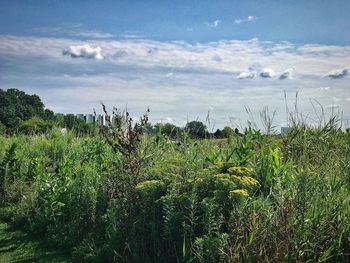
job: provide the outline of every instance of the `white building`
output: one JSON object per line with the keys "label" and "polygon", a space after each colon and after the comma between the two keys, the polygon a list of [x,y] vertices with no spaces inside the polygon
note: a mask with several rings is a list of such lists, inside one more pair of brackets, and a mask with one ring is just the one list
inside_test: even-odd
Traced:
{"label": "white building", "polygon": [[86,123],[93,123],[94,121],[94,115],[92,114],[86,114]]}

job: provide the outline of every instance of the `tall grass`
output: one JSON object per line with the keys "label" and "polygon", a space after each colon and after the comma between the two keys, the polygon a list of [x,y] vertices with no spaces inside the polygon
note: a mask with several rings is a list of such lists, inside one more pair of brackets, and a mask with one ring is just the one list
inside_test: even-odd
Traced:
{"label": "tall grass", "polygon": [[6,212],[2,214],[15,224],[23,226],[31,234],[46,239],[53,246],[70,253],[74,262],[349,262],[350,255],[350,134],[341,130],[335,117],[317,127],[311,127],[298,120],[301,114],[293,115],[291,121],[294,125],[287,135],[274,135],[272,120],[266,108],[262,115],[266,122],[267,134],[251,129],[229,140],[191,140],[185,137],[177,141],[171,140],[160,134],[148,137],[139,132],[147,121],[145,117],[135,126],[128,118],[120,119],[122,126],[112,125],[101,135],[90,137],[77,137],[70,133],[62,134],[55,129],[42,136],[26,136],[0,137],[0,191],[2,203],[6,206]]}

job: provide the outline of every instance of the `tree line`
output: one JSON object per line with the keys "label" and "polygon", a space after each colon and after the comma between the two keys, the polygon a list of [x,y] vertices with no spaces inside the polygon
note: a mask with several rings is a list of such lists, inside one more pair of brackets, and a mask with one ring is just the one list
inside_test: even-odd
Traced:
{"label": "tree line", "polygon": [[[54,112],[46,107],[38,95],[30,95],[17,89],[10,89],[4,90],[0,89],[0,134],[12,134],[16,133],[33,134],[43,133],[55,127],[59,127],[68,129],[80,134],[90,134],[95,131],[96,125],[92,123],[89,124],[72,114],[66,115]],[[177,139],[183,137],[185,133],[191,138],[197,139],[210,138],[229,138],[239,133],[237,127],[234,131],[231,127],[224,127],[222,130],[218,129],[214,132],[209,132],[205,124],[199,121],[190,121],[183,128],[170,123],[157,123],[153,125],[149,123],[146,128],[145,132],[150,135],[153,134],[161,134],[171,139]]]}

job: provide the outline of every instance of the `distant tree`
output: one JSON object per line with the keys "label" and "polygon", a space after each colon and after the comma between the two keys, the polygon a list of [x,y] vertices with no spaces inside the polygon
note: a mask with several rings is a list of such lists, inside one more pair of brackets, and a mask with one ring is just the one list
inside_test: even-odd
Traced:
{"label": "distant tree", "polygon": [[153,133],[153,128],[151,123],[147,123],[144,128],[144,131],[146,135],[152,135]]}
{"label": "distant tree", "polygon": [[162,131],[164,124],[160,123],[155,123],[157,124],[153,125],[152,129],[152,133],[154,134],[158,134],[158,135],[162,133]]}
{"label": "distant tree", "polygon": [[51,114],[47,111],[45,116],[45,110],[44,105],[38,95],[29,95],[22,91],[15,89],[9,89],[5,91],[0,88],[0,121],[8,128],[13,129],[19,126],[21,122],[28,120],[35,116],[46,119],[46,114],[48,118]]}
{"label": "distant tree", "polygon": [[191,121],[186,124],[185,129],[189,134],[191,138],[205,138],[206,132],[206,127],[202,122],[198,121]]}
{"label": "distant tree", "polygon": [[222,138],[223,136],[223,134],[221,130],[219,129],[218,128],[214,134],[215,138]]}
{"label": "distant tree", "polygon": [[79,119],[75,116],[73,115],[75,114],[68,114],[64,116],[64,126],[68,129],[72,130],[74,127],[78,125],[78,123]]}
{"label": "distant tree", "polygon": [[84,120],[78,118],[72,114],[68,114],[64,116],[64,127],[65,127],[70,130],[74,130],[75,132],[80,133],[86,134],[92,131],[93,129],[94,128],[89,126],[94,126],[93,124],[91,125],[87,124]]}
{"label": "distant tree", "polygon": [[55,115],[54,113],[54,116],[52,120],[55,126],[62,127],[66,126],[65,125],[65,123],[64,114],[60,113],[56,113]]}
{"label": "distant tree", "polygon": [[165,135],[169,138],[174,139],[178,138],[181,136],[182,130],[181,128],[173,124],[169,123],[164,124],[160,123],[158,123],[154,125],[153,129],[153,133],[157,134],[161,134]]}
{"label": "distant tree", "polygon": [[234,133],[233,129],[227,126],[222,130],[222,136],[225,138],[229,138],[233,136],[234,134]]}
{"label": "distant tree", "polygon": [[181,128],[176,126],[176,125],[168,123],[166,123],[163,128],[163,134],[167,135],[170,138],[175,139],[180,137],[181,135]]}
{"label": "distant tree", "polygon": [[18,129],[20,133],[31,134],[35,133],[36,134],[40,133],[44,133],[48,130],[52,128],[52,125],[50,121],[48,121],[36,116],[32,117],[32,118],[21,123]]}
{"label": "distant tree", "polygon": [[53,120],[55,115],[55,114],[52,110],[48,109],[45,109],[44,112],[44,119],[47,120]]}

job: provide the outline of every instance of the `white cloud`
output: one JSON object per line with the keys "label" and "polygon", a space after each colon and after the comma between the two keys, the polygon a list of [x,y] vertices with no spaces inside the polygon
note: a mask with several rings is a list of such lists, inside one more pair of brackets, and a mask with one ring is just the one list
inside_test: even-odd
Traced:
{"label": "white cloud", "polygon": [[102,50],[101,47],[92,47],[89,45],[81,45],[77,46],[71,46],[67,48],[63,49],[62,54],[65,55],[69,55],[73,58],[85,58],[101,60],[104,58],[101,53]]}
{"label": "white cloud", "polygon": [[112,38],[113,36],[112,34],[98,31],[80,31],[82,32],[77,32],[76,35],[88,38],[102,38],[100,39],[107,38]]}
{"label": "white cloud", "polygon": [[239,24],[247,22],[252,22],[258,19],[258,18],[259,17],[250,15],[244,18],[239,18],[234,20],[235,23],[238,24]]}
{"label": "white cloud", "polygon": [[281,74],[279,77],[280,80],[289,79],[293,79],[293,74],[294,70],[292,69],[288,69],[286,70],[282,73]]}
{"label": "white cloud", "polygon": [[276,75],[274,70],[270,68],[263,68],[265,69],[261,69],[263,70],[259,73],[260,77],[265,78],[272,78]]}
{"label": "white cloud", "polygon": [[251,79],[255,77],[256,75],[256,73],[251,71],[247,72],[242,72],[236,77],[239,79]]}
{"label": "white cloud", "polygon": [[219,19],[216,20],[212,22],[207,22],[206,24],[208,27],[217,28],[221,22],[221,20],[217,20]]}
{"label": "white cloud", "polygon": [[[350,112],[350,103],[344,99],[338,102],[334,98],[350,98],[347,79],[343,78],[336,81],[320,77],[335,68],[348,68],[350,56],[341,51],[350,48],[346,46],[330,47],[326,46],[318,46],[319,54],[309,48],[300,51],[304,46],[286,42],[270,42],[254,39],[245,41],[233,40],[225,40],[207,43],[190,43],[182,41],[157,41],[146,39],[93,39],[88,40],[74,39],[6,36],[0,35],[0,59],[2,66],[0,73],[0,88],[4,89],[12,87],[38,94],[49,108],[59,112],[89,113],[93,108],[100,109],[100,100],[111,106],[124,107],[127,103],[134,117],[150,106],[152,121],[171,115],[175,122],[197,119],[204,121],[209,107],[216,108],[211,114],[218,128],[228,125],[228,116],[238,118],[237,122],[245,123],[247,117],[241,115],[246,105],[257,113],[255,117],[259,120],[259,110],[266,104],[272,109],[277,109],[276,124],[282,123],[285,118],[283,92],[287,92],[293,103],[295,92],[299,92],[298,102],[305,115],[314,113],[309,100],[314,99],[325,105],[335,102],[346,112]],[[68,59],[62,56],[62,47],[76,47],[85,45],[93,48],[100,47],[105,58],[97,63],[92,59]],[[238,76],[244,72],[248,76],[260,73],[266,66],[279,73],[277,79],[285,69],[296,68],[299,76],[290,81],[273,81],[256,77],[245,81],[237,80]],[[326,92],[319,87],[332,87]],[[85,56],[76,51],[75,56]]]}
{"label": "white cloud", "polygon": [[126,34],[121,34],[120,36],[121,38],[130,39],[145,39],[146,37],[147,36],[137,33],[128,33]]}
{"label": "white cloud", "polygon": [[321,86],[319,89],[323,91],[329,91],[330,89],[330,87],[328,86]]}
{"label": "white cloud", "polygon": [[333,79],[337,79],[342,78],[348,75],[349,73],[349,69],[347,68],[343,68],[345,69],[339,69],[333,70],[324,75],[323,77],[327,77]]}

